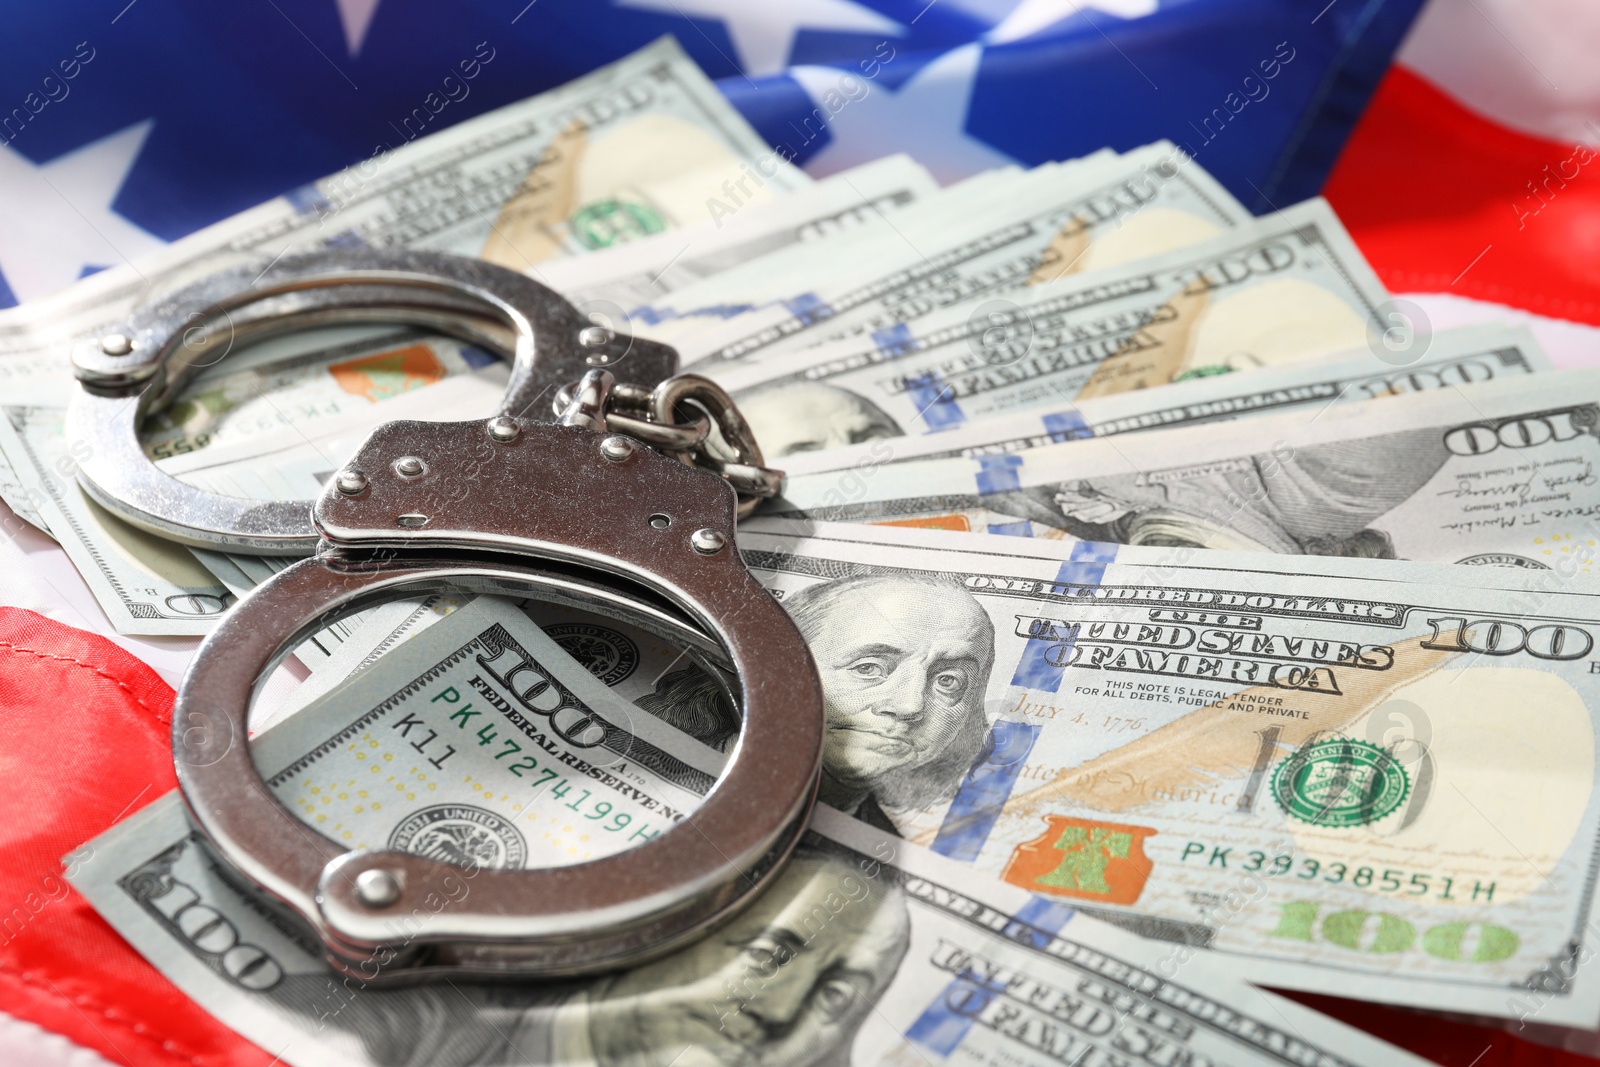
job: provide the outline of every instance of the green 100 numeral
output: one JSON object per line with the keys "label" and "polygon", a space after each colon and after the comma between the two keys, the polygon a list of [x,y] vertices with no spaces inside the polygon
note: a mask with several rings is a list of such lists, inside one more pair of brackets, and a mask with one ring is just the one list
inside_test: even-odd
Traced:
{"label": "green 100 numeral", "polygon": [[[1376,954],[1398,953],[1411,948],[1417,943],[1417,929],[1408,920],[1390,914],[1360,910],[1349,910],[1332,913],[1318,921],[1321,904],[1308,901],[1293,901],[1281,904],[1279,924],[1268,936],[1306,942],[1321,941],[1354,951]],[[1468,922],[1454,922],[1432,926],[1421,935],[1421,947],[1424,952],[1443,960],[1461,962],[1494,962],[1513,956],[1521,942],[1513,930],[1496,925]],[[1362,942],[1370,927],[1370,940]],[[1476,945],[1470,945],[1475,934]]]}

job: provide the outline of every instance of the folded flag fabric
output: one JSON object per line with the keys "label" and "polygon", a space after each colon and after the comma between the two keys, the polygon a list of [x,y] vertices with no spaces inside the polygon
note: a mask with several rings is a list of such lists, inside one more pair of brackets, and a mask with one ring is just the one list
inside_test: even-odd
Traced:
{"label": "folded flag fabric", "polygon": [[[78,846],[176,786],[168,742],[173,691],[146,665],[108,640],[21,609],[0,607],[0,798],[0,851],[7,857],[0,870],[0,1012],[30,1021],[120,1064],[254,1067],[271,1062],[271,1056],[233,1034],[166,980],[104,922],[65,881],[61,857],[73,852],[72,864],[95,862],[92,851]],[[0,1028],[0,1060],[9,1064],[21,1053]]]}
{"label": "folded flag fabric", "polygon": [[884,0],[542,0],[531,4],[453,4],[448,16],[405,0],[283,0],[261,5],[218,5],[189,0],[137,0],[119,8],[73,3],[27,6],[10,13],[0,66],[0,306],[31,300],[392,146],[555,86],[672,33],[774,146],[820,175],[895,151],[908,151],[946,182],[1009,161],[1030,164],[1169,138],[1186,146],[1243,201],[1263,211],[1316,193],[1422,0],[1337,0],[1320,11],[1298,0]]}
{"label": "folded flag fabric", "polygon": [[1552,317],[1600,325],[1600,182],[1593,177],[1600,148],[1600,95],[1591,55],[1580,46],[1600,33],[1600,7],[1577,0],[1544,0],[1532,4],[1501,0],[1436,0],[1423,16],[1336,166],[1325,192],[1386,284],[1393,291],[1449,293],[1518,307]]}

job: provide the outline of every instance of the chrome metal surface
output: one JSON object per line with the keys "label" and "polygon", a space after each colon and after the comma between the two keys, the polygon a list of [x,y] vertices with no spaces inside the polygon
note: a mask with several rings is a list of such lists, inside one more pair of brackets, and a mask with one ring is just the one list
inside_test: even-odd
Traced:
{"label": "chrome metal surface", "polygon": [[585,372],[574,390],[570,401],[558,419],[559,425],[583,428],[598,432],[606,432],[606,408],[614,378],[609,372],[601,370],[590,370]]}
{"label": "chrome metal surface", "polygon": [[[716,424],[723,439],[734,451],[738,462],[757,467],[764,467],[764,459],[753,433],[732,399],[723,388],[709,379],[694,374],[681,374],[664,380],[654,388],[650,401],[650,418],[657,423],[676,422],[678,406],[690,400],[706,411]],[[685,462],[692,462],[692,457],[680,457]]]}
{"label": "chrome metal surface", "polygon": [[[718,384],[697,375],[679,375],[660,382],[653,389],[629,382],[611,382],[605,403],[598,406],[591,395],[582,410],[592,415],[601,408],[606,427],[675,456],[683,463],[709,469],[724,477],[740,494],[739,518],[747,517],[764,499],[782,494],[784,473],[765,467],[760,447],[731,397]],[[552,408],[565,422],[583,387],[581,383],[569,383],[556,390]]]}
{"label": "chrome metal surface", "polygon": [[694,550],[703,554],[714,554],[720,552],[725,546],[727,542],[723,534],[713,528],[702,528],[697,530],[691,535],[690,542]]}
{"label": "chrome metal surface", "polygon": [[781,495],[784,482],[784,473],[764,467],[731,462],[718,462],[714,468],[730,483],[741,496],[749,496],[758,500]]}
{"label": "chrome metal surface", "polygon": [[395,903],[400,899],[402,892],[399,880],[393,872],[385,869],[367,869],[354,878],[354,896],[361,903],[370,908],[384,908]]}
{"label": "chrome metal surface", "polygon": [[601,453],[608,460],[615,462],[622,462],[631,456],[635,448],[634,444],[627,436],[613,435],[605,438],[601,444]]}
{"label": "chrome metal surface", "polygon": [[486,431],[492,439],[504,443],[514,440],[521,432],[521,428],[516,419],[506,416],[497,416],[488,420],[486,424]]}
{"label": "chrome metal surface", "polygon": [[[804,641],[787,614],[725,547],[735,520],[736,494],[721,477],[641,447],[619,461],[604,457],[605,436],[582,427],[527,423],[514,441],[496,442],[474,423],[391,422],[374,431],[345,470],[368,472],[366,490],[351,496],[330,485],[314,508],[324,550],[283,570],[243,598],[201,645],[179,690],[173,717],[173,744],[181,789],[198,828],[237,877],[288,907],[321,939],[333,964],[372,983],[435,977],[541,977],[609,970],[673,950],[741,907],[773,879],[801,834],[815,798],[824,735],[820,684]],[[734,673],[744,726],[723,776],[699,808],[671,830],[629,852],[554,870],[462,870],[419,855],[350,851],[302,823],[268,790],[248,751],[248,709],[257,686],[300,638],[377,600],[450,584],[483,591],[540,590],[556,599],[593,606],[712,653]],[[413,454],[430,460],[421,477],[402,477],[397,462]],[[471,876],[472,893],[449,893],[450,880]],[[397,943],[396,914],[407,915],[405,941]],[[507,499],[537,501],[537,507],[507,508]]]}
{"label": "chrome metal surface", "polygon": [[653,447],[669,452],[692,451],[698,449],[708,438],[711,426],[709,418],[698,415],[692,422],[685,424],[658,424],[610,411],[607,415],[608,426],[614,430],[627,434]]}
{"label": "chrome metal surface", "polygon": [[349,495],[354,495],[366,490],[369,481],[363,471],[355,469],[346,469],[338,473],[335,478],[335,484],[339,492]]}
{"label": "chrome metal surface", "polygon": [[130,355],[133,350],[133,345],[131,340],[127,335],[118,333],[104,335],[100,342],[100,348],[105,355],[114,357]]}
{"label": "chrome metal surface", "polygon": [[[322,942],[332,963],[366,982],[411,981],[435,976],[540,977],[608,970],[670,951],[746,904],[772,879],[804,830],[819,780],[823,729],[820,683],[798,629],[728,548],[737,513],[775,482],[727,395],[703,379],[674,379],[674,351],[588,324],[565,301],[522,276],[488,264],[440,254],[362,250],[325,253],[225,271],[134,312],[124,328],[83,344],[72,355],[78,382],[68,430],[89,447],[79,475],[88,493],[131,523],[179,541],[271,554],[317,553],[263,582],[228,612],[195,654],[174,705],[173,744],[181,790],[195,823],[222,864],[295,915]],[[301,639],[349,614],[402,594],[448,589],[498,593],[536,591],[557,602],[603,610],[683,646],[692,660],[733,675],[744,726],[723,776],[699,808],[668,832],[631,851],[570,867],[536,870],[466,870],[410,853],[347,851],[297,819],[267,788],[249,754],[247,712],[259,684]],[[495,417],[466,423],[391,422],[376,429],[315,502],[261,502],[204,493],[166,476],[146,461],[134,432],[142,419],[173,400],[192,376],[248,342],[309,325],[374,322],[426,326],[493,348],[513,361],[507,393]],[[558,404],[559,426],[537,417],[563,383],[575,383]],[[464,896],[438,890],[468,876],[474,891]],[[619,385],[600,365],[621,365],[630,380]],[[397,942],[397,908],[408,913],[403,943]]]}
{"label": "chrome metal surface", "polygon": [[[69,437],[86,447],[77,474],[85,490],[102,505],[138,527],[184,543],[276,555],[306,554],[317,544],[309,519],[310,501],[255,501],[198,490],[156,469],[139,447],[136,430],[143,419],[172,401],[188,377],[246,343],[290,330],[334,323],[384,323],[425,326],[489,347],[512,360],[512,373],[498,414],[524,417],[542,408],[559,385],[580,377],[595,349],[578,341],[589,324],[561,297],[521,274],[485,262],[439,253],[358,249],[285,257],[261,270],[256,264],[225,270],[134,311],[125,326],[73,351],[78,384],[67,417]],[[655,383],[672,376],[677,356],[668,346],[609,333],[602,343],[610,364],[623,366],[634,379]]]}

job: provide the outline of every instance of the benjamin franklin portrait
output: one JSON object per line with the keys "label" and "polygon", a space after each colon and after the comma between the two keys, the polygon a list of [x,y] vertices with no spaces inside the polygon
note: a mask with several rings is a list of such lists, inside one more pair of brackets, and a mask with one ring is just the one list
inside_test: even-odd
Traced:
{"label": "benjamin franklin portrait", "polygon": [[768,459],[804,452],[841,447],[875,439],[901,436],[903,430],[890,416],[872,402],[849,391],[820,382],[783,381],[738,392],[734,397]]}
{"label": "benjamin franklin portrait", "polygon": [[[897,836],[893,811],[921,811],[953,796],[986,743],[988,727],[983,705],[995,655],[995,631],[987,614],[966,589],[947,581],[913,575],[885,574],[842,578],[801,590],[783,601],[816,659],[824,694],[826,730],[821,800]],[[663,676],[638,706],[710,746],[725,751],[738,736],[739,715],[719,683],[699,666],[687,665]]]}
{"label": "benjamin franklin portrait", "polygon": [[1180,546],[1293,554],[1391,558],[1397,555],[1389,535],[1371,525],[1424,487],[1450,458],[1436,428],[1260,453],[1220,467],[1109,476],[1004,491],[983,498],[988,508],[1064,531],[1084,540],[1151,546]]}
{"label": "benjamin franklin portrait", "polygon": [[983,705],[995,654],[995,631],[989,616],[966,589],[942,579],[906,574],[850,576],[807,588],[784,600],[816,660],[824,692],[826,732],[821,800],[895,834],[892,811],[922,811],[953,795],[986,742],[988,727]]}
{"label": "benjamin franklin portrait", "polygon": [[709,1067],[846,1067],[856,1034],[897,972],[909,946],[910,920],[904,894],[886,868],[867,878],[852,858],[824,840],[802,846],[773,885],[733,920],[677,953],[628,971],[587,982],[486,984],[457,981],[387,990],[340,989],[323,974],[289,975],[266,996],[352,1043],[381,1067]]}

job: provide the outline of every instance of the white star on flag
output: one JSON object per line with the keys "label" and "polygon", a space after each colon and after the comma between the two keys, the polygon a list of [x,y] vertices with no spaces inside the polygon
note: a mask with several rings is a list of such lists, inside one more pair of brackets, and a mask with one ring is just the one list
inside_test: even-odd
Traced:
{"label": "white star on flag", "polygon": [[[957,48],[930,62],[896,90],[856,77],[852,72],[824,66],[799,66],[790,72],[817,105],[832,139],[805,164],[808,172],[821,177],[900,151],[907,152],[944,184],[990,168],[1012,164],[1017,161],[967,133],[964,125],[983,47],[976,43]],[[861,85],[868,87],[864,96],[858,94]]]}
{"label": "white star on flag", "polygon": [[1158,0],[1022,0],[1019,4],[983,38],[988,44],[1000,44],[1018,40],[1040,32],[1070,16],[1088,9],[1095,9],[1123,20],[1142,18],[1158,11]]}
{"label": "white star on flag", "polygon": [[111,207],[153,124],[149,119],[38,165],[8,146],[0,145],[0,275],[20,303],[61,289],[78,279],[86,267],[107,267],[129,261],[162,246],[164,242],[116,213]]}
{"label": "white star on flag", "polygon": [[347,45],[348,54],[355,58],[359,53],[372,21],[381,0],[335,0]]}
{"label": "white star on flag", "polygon": [[[785,67],[796,35],[801,28],[846,33],[878,33],[899,37],[905,32],[900,23],[850,0],[783,0],[773,3],[761,3],[756,0],[617,0],[623,6],[682,16],[722,20],[745,74],[756,76],[777,73]],[[355,0],[339,0],[345,4]]]}

